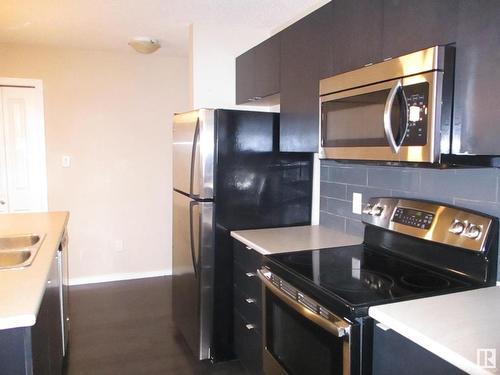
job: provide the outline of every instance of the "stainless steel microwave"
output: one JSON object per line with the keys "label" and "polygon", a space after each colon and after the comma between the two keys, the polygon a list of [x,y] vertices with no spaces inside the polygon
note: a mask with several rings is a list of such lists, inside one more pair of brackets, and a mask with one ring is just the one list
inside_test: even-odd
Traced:
{"label": "stainless steel microwave", "polygon": [[320,158],[343,160],[357,160],[387,162],[430,163],[440,163],[441,154],[448,154],[450,150],[451,125],[454,72],[454,48],[450,46],[437,46],[321,80],[320,85],[321,126],[320,137]]}

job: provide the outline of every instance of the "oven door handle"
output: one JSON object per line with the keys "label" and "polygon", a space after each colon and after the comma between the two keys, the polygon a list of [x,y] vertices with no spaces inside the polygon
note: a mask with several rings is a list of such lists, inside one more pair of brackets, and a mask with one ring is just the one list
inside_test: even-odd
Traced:
{"label": "oven door handle", "polygon": [[319,313],[315,312],[301,304],[296,300],[289,296],[272,283],[269,279],[271,276],[271,272],[264,268],[264,269],[257,270],[257,274],[265,286],[267,288],[276,296],[290,307],[300,314],[300,315],[316,324],[337,337],[349,336],[350,325],[339,318],[330,313],[330,317],[335,319],[331,320],[322,317]]}
{"label": "oven door handle", "polygon": [[[388,96],[385,104],[383,116],[384,130],[387,140],[391,149],[393,153],[397,154],[405,138],[406,133],[408,128],[407,107],[407,102],[406,97],[404,93],[401,79],[399,79],[391,89]],[[393,104],[396,97],[400,91],[403,99],[403,104],[402,102],[401,109],[404,114],[403,124],[399,124],[400,130],[399,142],[397,142],[393,133],[392,128],[392,124],[391,117]]]}

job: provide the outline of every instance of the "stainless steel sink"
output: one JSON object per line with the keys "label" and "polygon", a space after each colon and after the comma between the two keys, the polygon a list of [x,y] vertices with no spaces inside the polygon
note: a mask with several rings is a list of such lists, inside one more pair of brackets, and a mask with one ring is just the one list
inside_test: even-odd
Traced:
{"label": "stainless steel sink", "polygon": [[19,251],[0,251],[0,268],[6,268],[19,267],[28,260],[31,256],[31,251],[17,250]]}
{"label": "stainless steel sink", "polygon": [[45,234],[33,234],[25,234],[0,237],[0,270],[4,269],[23,268],[31,265],[45,237]]}
{"label": "stainless steel sink", "polygon": [[41,239],[40,235],[34,234],[25,234],[21,235],[18,235],[6,237],[0,237],[0,250],[7,250],[25,248],[33,246],[37,244]]}

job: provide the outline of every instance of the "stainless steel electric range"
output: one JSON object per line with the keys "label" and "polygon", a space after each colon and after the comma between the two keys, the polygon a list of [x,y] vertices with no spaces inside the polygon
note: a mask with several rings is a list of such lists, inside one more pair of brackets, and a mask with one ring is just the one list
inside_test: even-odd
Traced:
{"label": "stainless steel electric range", "polygon": [[431,296],[494,285],[496,281],[498,244],[498,219],[484,214],[443,204],[417,200],[393,198],[372,198],[363,210],[363,221],[366,225],[363,244],[359,245],[271,255],[266,257],[263,268],[257,273],[263,282],[263,337],[264,343],[263,364],[266,375],[340,374],[345,375],[369,374],[371,366],[373,320],[368,317],[368,308],[375,305]]}

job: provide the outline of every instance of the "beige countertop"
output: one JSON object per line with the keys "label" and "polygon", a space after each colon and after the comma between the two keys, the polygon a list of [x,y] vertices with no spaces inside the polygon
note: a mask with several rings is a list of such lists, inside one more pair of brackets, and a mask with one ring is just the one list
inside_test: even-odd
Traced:
{"label": "beige countertop", "polygon": [[318,225],[300,226],[250,230],[231,231],[231,236],[241,242],[264,255],[277,253],[306,250],[311,250],[323,248],[356,245],[363,242],[363,238],[352,235],[333,229]]}
{"label": "beige countertop", "polygon": [[0,270],[0,329],[4,329],[34,325],[45,289],[50,269],[69,217],[69,212],[52,212],[44,213],[0,214],[0,236],[33,233],[47,234],[31,265],[25,268]]}
{"label": "beige countertop", "polygon": [[[474,290],[377,306],[369,307],[369,315],[376,320],[469,374],[498,374],[500,366],[499,358],[500,352],[500,287],[489,287]],[[482,349],[496,351],[497,369],[489,369],[481,367],[477,364],[478,351]]]}

